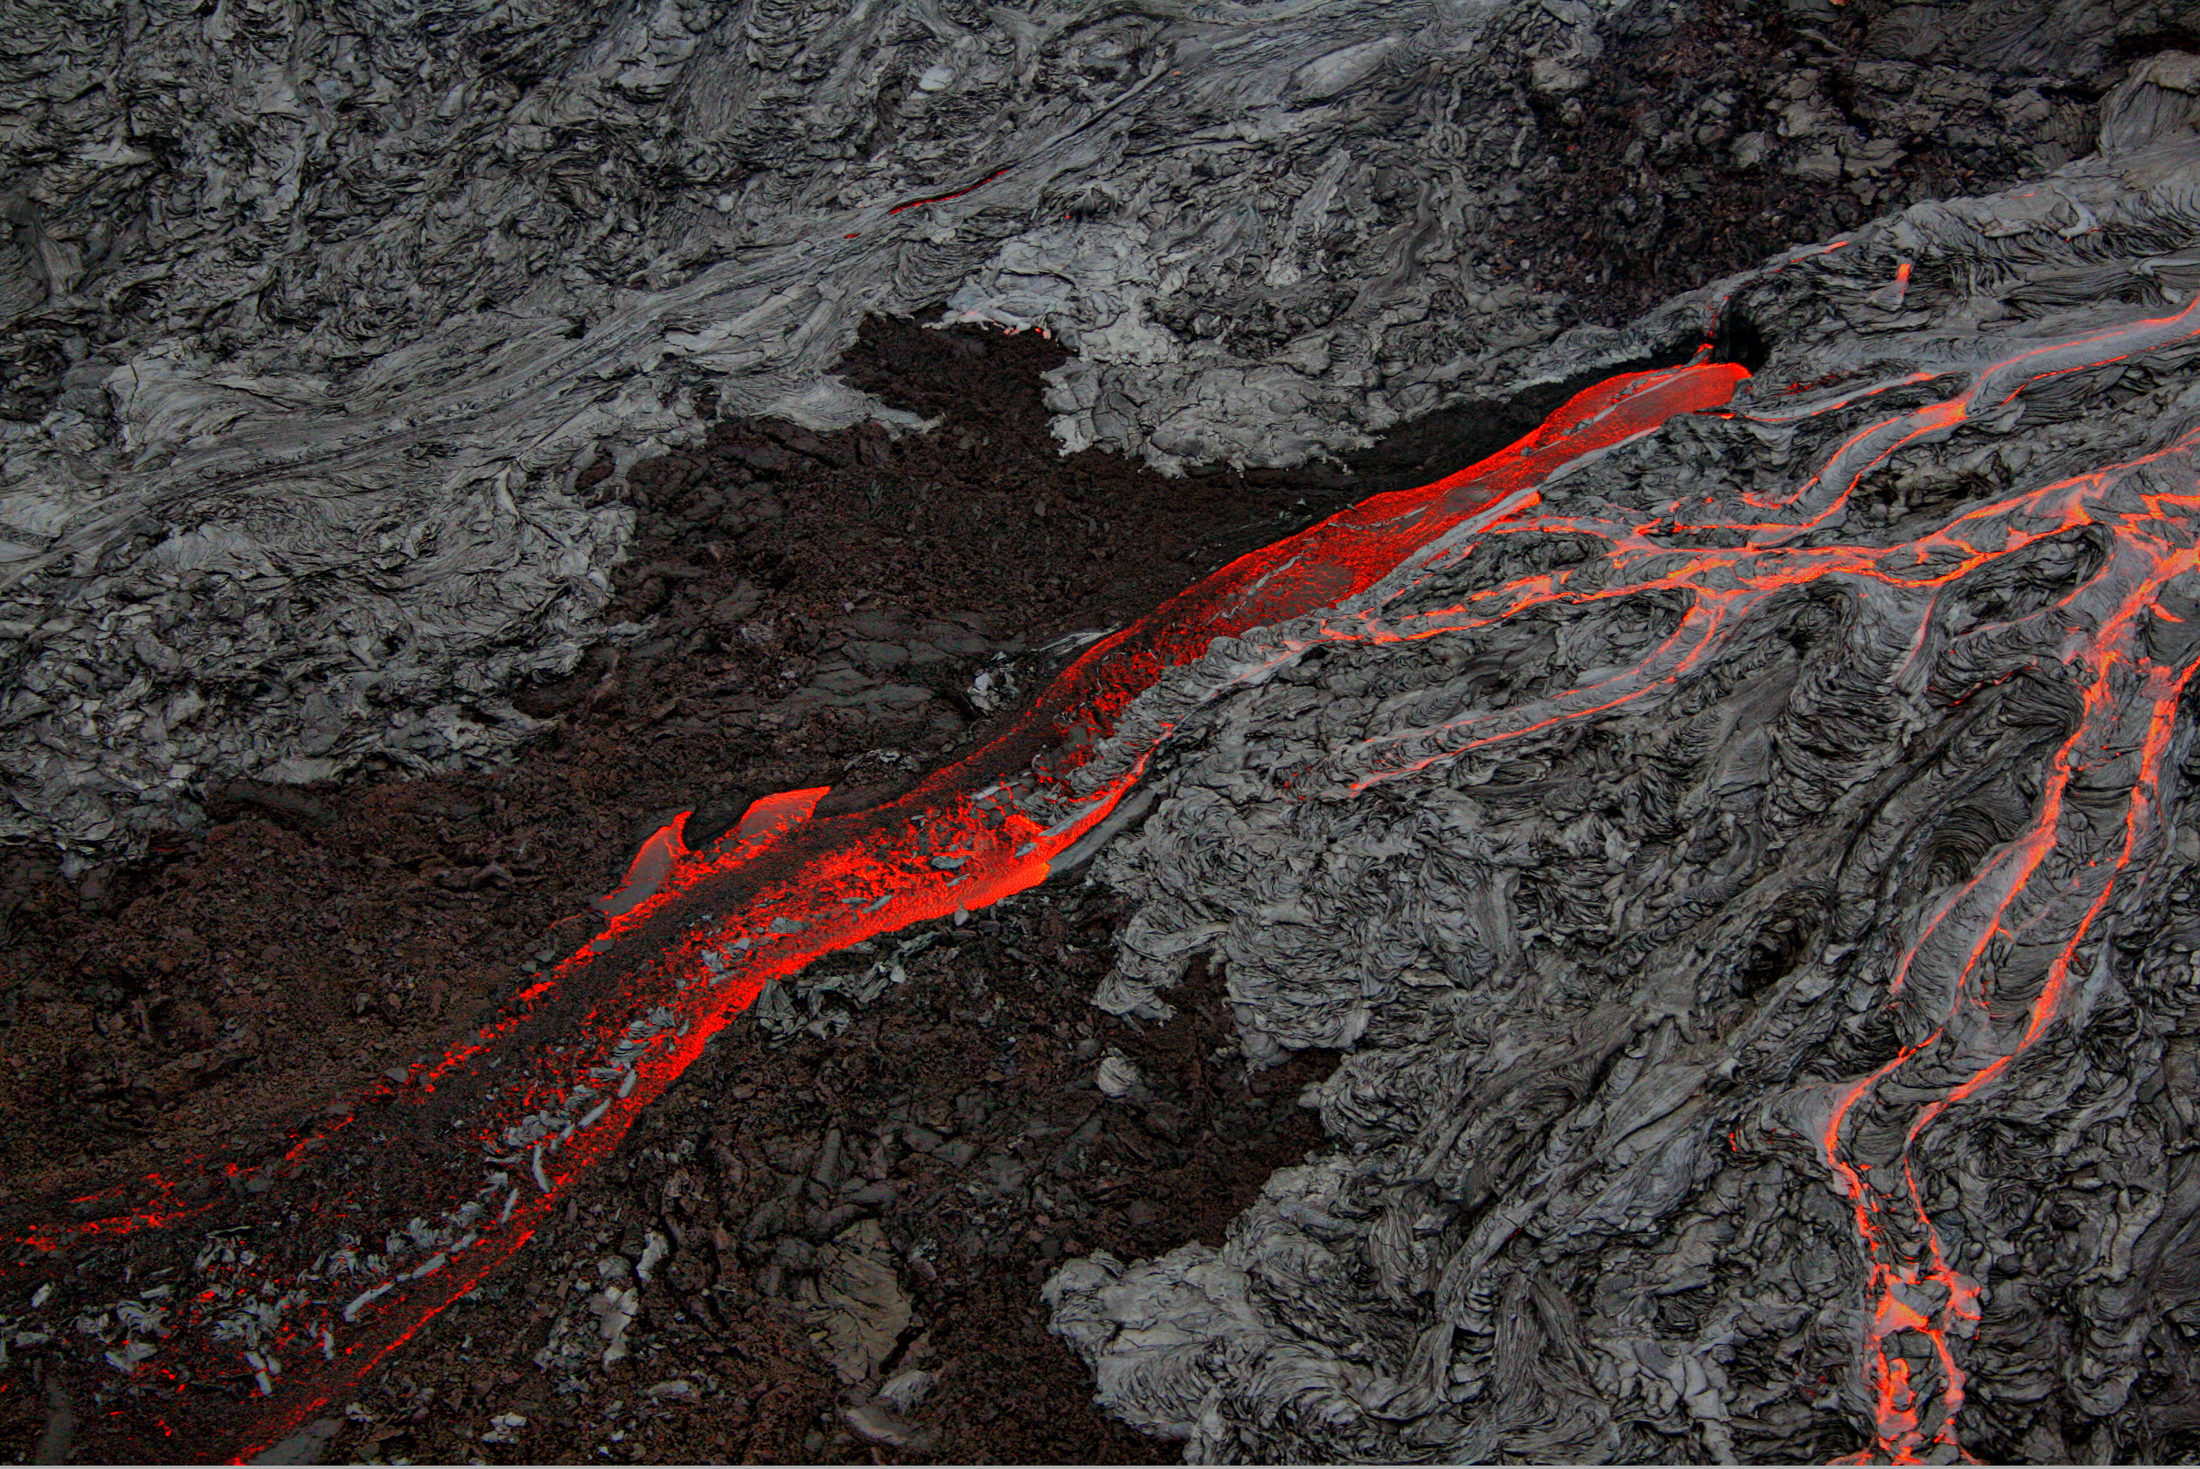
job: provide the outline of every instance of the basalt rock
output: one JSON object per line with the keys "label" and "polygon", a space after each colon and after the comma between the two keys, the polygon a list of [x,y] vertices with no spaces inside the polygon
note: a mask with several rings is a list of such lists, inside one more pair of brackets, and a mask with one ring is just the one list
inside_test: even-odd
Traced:
{"label": "basalt rock", "polygon": [[2067,156],[2130,47],[2175,28],[2168,0],[2102,0],[2035,26],[1994,5],[1814,8],[1346,0],[1292,11],[1225,3],[861,6],[818,0],[275,5],[73,2],[0,10],[0,89],[17,122],[2,131],[0,575],[0,753],[11,795],[0,838],[57,842],[76,860],[142,852],[148,830],[197,825],[210,781],[315,781],[375,762],[417,771],[499,759],[540,727],[505,699],[526,678],[568,673],[586,645],[647,635],[599,616],[632,525],[623,472],[703,433],[697,403],[821,430],[869,418],[916,425],[830,375],[862,315],[950,306],[948,317],[1044,326],[1077,351],[1050,388],[1063,443],[1111,446],[1161,465],[1293,465],[1514,379],[1558,330],[1915,197]]}
{"label": "basalt rock", "polygon": [[[599,626],[632,466],[705,434],[697,401],[806,428],[918,425],[829,376],[865,311],[1043,326],[1078,354],[1052,380],[1060,439],[1133,451],[1158,466],[1298,464],[1458,400],[1672,354],[1705,336],[1758,371],[1747,398],[1611,449],[1542,489],[1544,504],[1330,614],[1232,639],[1131,709],[1121,747],[1154,756],[1151,820],[1100,871],[1140,905],[1102,1003],[1155,1014],[1187,956],[1219,956],[1251,1063],[1318,1046],[1352,1053],[1313,1097],[1338,1147],[1277,1179],[1222,1249],[1069,1266],[1050,1294],[1112,1409],[1211,1458],[1792,1458],[1850,1452],[2052,1458],[2191,1453],[2194,1173],[2192,638],[2196,76],[2168,4],[2073,4],[2015,22],[2001,6],[1788,5],[1758,17],[1667,5],[1392,3],[864,7],[755,0],[721,5],[105,6],[7,10],[6,241],[0,747],[15,807],[0,836],[127,851],[226,793],[392,764],[493,760],[535,730],[502,691],[644,625]],[[1759,202],[1803,192],[1806,247],[1615,326],[1604,278],[1560,271],[1588,242],[1690,272],[1763,254]],[[437,1272],[475,1202],[407,1245],[407,1270]],[[1865,215],[2024,166],[2033,185]],[[158,1323],[144,1310],[97,1327],[126,1367]],[[821,983],[786,995],[782,1027],[836,1022]],[[812,450],[793,432],[745,470],[767,479]],[[670,1029],[659,1017],[618,1041],[624,1062]],[[831,698],[872,692],[860,648]]]}
{"label": "basalt rock", "polygon": [[1542,505],[1351,605],[1232,639],[1134,704],[1120,730],[1174,729],[1151,765],[1154,815],[1095,869],[1138,906],[1099,1002],[1117,1013],[1156,1016],[1189,959],[1220,962],[1251,1065],[1309,1046],[1350,1051],[1313,1102],[1334,1146],[1274,1178],[1222,1248],[1071,1262],[1047,1286],[1056,1328],[1094,1365],[1102,1403],[1200,1461],[1823,1461],[1830,1458],[2189,1461],[2195,1451],[2200,1011],[2200,698],[2200,134],[2200,59],[2161,53],[2106,98],[2099,151],[2017,190],[1917,205],[1680,298],[1617,334],[1622,350],[1725,315],[1764,344],[1761,366],[1728,411],[1676,419],[1544,486]]}

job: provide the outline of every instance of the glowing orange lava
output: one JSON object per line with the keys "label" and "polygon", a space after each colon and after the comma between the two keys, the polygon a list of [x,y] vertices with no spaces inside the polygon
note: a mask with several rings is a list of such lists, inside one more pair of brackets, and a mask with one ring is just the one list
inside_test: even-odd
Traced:
{"label": "glowing orange lava", "polygon": [[[1150,751],[1136,751],[1120,775],[1073,799],[1066,779],[1114,732],[1118,714],[1166,670],[1200,656],[1213,640],[1353,597],[1442,537],[1533,505],[1536,485],[1557,469],[1654,429],[1672,415],[1724,405],[1745,372],[1722,364],[1627,375],[1585,390],[1520,443],[1425,488],[1374,497],[1277,545],[1241,558],[1075,659],[1012,730],[890,805],[853,816],[807,821],[823,790],[791,792],[756,803],[739,827],[701,853],[685,846],[685,812],[645,842],[618,890],[600,901],[606,928],[465,1045],[375,1092],[376,1120],[362,1129],[351,1116],[303,1135],[258,1186],[278,1190],[308,1170],[362,1156],[405,1129],[476,1149],[472,1195],[442,1200],[444,1229],[408,1252],[401,1238],[368,1274],[326,1262],[356,1259],[367,1245],[344,1246],[293,1278],[285,1310],[239,1367],[206,1338],[235,1292],[223,1286],[181,1304],[159,1364],[131,1369],[151,1375],[198,1348],[193,1380],[256,1382],[260,1401],[243,1453],[284,1437],[527,1240],[573,1183],[614,1148],[633,1120],[769,982],[876,934],[985,905],[1034,885],[1136,785]],[[25,1231],[42,1245],[171,1220],[149,1207],[119,1217]],[[318,1197],[309,1211],[327,1230],[373,1228],[340,1202]],[[1036,792],[1057,798],[1046,826],[1018,805]]]}
{"label": "glowing orange lava", "polygon": [[[465,1200],[440,1199],[452,1237],[389,1252],[374,1276],[316,1275],[267,1340],[302,1363],[271,1383],[249,1437],[254,1448],[289,1432],[539,1228],[566,1189],[615,1147],[633,1120],[768,983],[871,936],[990,903],[1040,882],[1139,780],[1154,745],[1111,753],[1121,773],[1080,794],[1070,780],[1116,732],[1130,702],[1223,637],[1302,618],[1264,643],[1278,662],[1325,641],[1392,641],[1489,626],[1537,607],[1676,593],[1688,604],[1676,627],[1634,667],[1588,686],[1348,747],[1296,785],[1359,791],[1472,750],[1618,709],[1699,669],[1779,589],[1821,581],[1851,584],[1916,629],[1894,679],[1916,685],[1952,642],[2060,627],[2084,715],[2055,754],[2034,824],[1928,917],[1886,982],[1889,1004],[1932,1007],[1930,1031],[1873,1074],[1831,1090],[1818,1146],[1848,1198],[1869,1272],[1860,1361],[1876,1402],[1876,1456],[1900,1463],[1953,1455],[1964,1384],[1956,1343],[1977,1323],[1982,1289],[1950,1266],[1911,1167],[1935,1120],[1990,1087],[2056,1019],[2069,970],[2126,861],[2150,839],[2159,767],[2191,668],[2156,663],[2145,632],[2162,590],[2194,573],[2198,495],[2141,490],[2144,465],[2118,465],[1970,509],[1934,533],[1895,547],[1823,542],[1861,478],[1906,446],[1943,439],[2049,378],[2200,335],[2200,307],[1987,364],[1960,393],[1861,427],[1788,493],[1671,503],[1639,525],[1580,515],[1524,518],[1553,474],[1685,414],[1723,409],[1747,373],[1727,364],[1619,376],[1579,394],[1521,442],[1429,486],[1374,497],[1274,546],[1241,558],[1077,657],[1012,730],[885,807],[807,821],[820,791],[774,797],[710,850],[689,852],[677,820],[645,844],[594,941],[517,997],[510,1013],[385,1099],[378,1134],[406,1126],[476,1151]],[[2064,599],[2008,621],[1948,634],[1932,621],[1940,593],[1991,562],[2080,527],[2099,527],[2113,547],[2100,569]],[[1463,538],[1557,535],[1605,549],[1557,570],[1476,591],[1454,606],[1393,617],[1354,598],[1458,554]],[[2063,870],[2070,779],[2137,753],[2117,859]],[[2046,924],[2064,937],[2045,982],[2020,1007],[1980,1005],[1994,935]],[[1889,1080],[1936,1097],[1910,1112],[1897,1157],[1856,1157],[1843,1125],[1862,1106],[1898,1107]],[[1734,414],[1769,425],[1869,403],[1878,393],[1926,380],[1913,372],[1816,404]],[[296,1167],[324,1167],[346,1148],[326,1147]],[[204,1335],[211,1309],[178,1328]]]}
{"label": "glowing orange lava", "polygon": [[[1975,640],[2056,625],[2084,715],[2053,757],[2034,824],[1933,911],[1888,978],[1889,1002],[1900,1000],[1922,952],[1953,950],[1956,978],[1935,1001],[1940,1023],[1877,1071],[1834,1092],[1819,1143],[1826,1163],[1850,1196],[1873,1304],[1862,1342],[1864,1374],[1876,1397],[1877,1450],[1855,1460],[1912,1463],[1963,1455],[1954,1430],[1966,1383],[1953,1343],[1977,1329],[1982,1289],[1951,1266],[1917,1184],[1912,1152],[1934,1122],[2002,1076],[2057,1018],[2071,966],[2134,852],[2160,834],[2150,820],[2178,703],[2200,665],[2154,660],[2146,620],[2180,621],[2158,598],[2199,571],[2200,502],[2188,468],[2200,430],[2156,453],[1973,508],[1937,532],[1897,547],[1789,544],[1837,518],[1859,480],[1904,445],[1945,437],[1973,415],[2003,407],[2046,380],[2200,337],[2200,300],[2174,317],[2143,320],[1989,363],[1960,394],[1869,424],[1840,444],[1818,473],[1783,495],[1739,497],[1765,519],[1737,521],[1710,498],[1690,520],[1678,503],[1647,525],[1553,516],[1492,527],[1491,537],[1564,533],[1603,540],[1607,553],[1559,571],[1474,593],[1464,604],[1390,622],[1325,622],[1320,636],[1340,640],[1419,638],[1493,624],[1542,604],[1593,602],[1671,589],[1692,599],[1679,627],[1638,666],[1598,684],[1353,747],[1301,785],[1326,777],[1356,792],[1474,749],[1615,709],[1676,680],[1720,650],[1735,627],[1777,589],[1827,579],[1874,583],[1878,605],[1905,607],[1917,627],[1894,681],[1908,680],[1932,637],[1936,594],[1990,563],[2084,526],[2109,532],[2106,563],[2077,589],[2038,610],[1950,638]],[[2067,819],[2064,799],[2074,776],[2138,755],[2116,855],[2043,876],[2052,858],[2082,844],[2088,818]],[[1984,1002],[1986,955],[1996,936],[2035,935],[2051,923],[2064,937],[2043,981],[2013,1025]],[[1875,1162],[1850,1158],[1843,1143],[1845,1121],[1889,1081],[1941,1093],[1911,1113],[1899,1157]],[[1790,421],[1927,379],[1917,372],[1806,409],[1738,415],[1760,422]],[[1905,1338],[1921,1341],[1938,1379],[1929,1416],[1917,1367],[1897,1349]],[[2151,466],[2180,465],[2184,485],[2173,494],[2145,489]],[[1742,531],[1745,545],[1704,547],[1692,533]]]}

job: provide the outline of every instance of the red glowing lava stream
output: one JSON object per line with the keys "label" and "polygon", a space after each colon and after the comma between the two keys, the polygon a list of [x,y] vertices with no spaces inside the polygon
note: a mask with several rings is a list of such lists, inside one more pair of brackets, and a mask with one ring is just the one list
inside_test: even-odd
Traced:
{"label": "red glowing lava stream", "polygon": [[[2200,306],[1976,367],[1964,392],[1864,427],[1788,496],[1673,501],[1642,525],[1584,517],[1521,517],[1550,476],[1682,413],[1718,409],[1746,374],[1735,366],[1699,366],[1615,378],[1575,397],[1527,439],[1429,487],[1375,497],[1275,546],[1240,559],[1076,659],[1013,730],[885,808],[801,822],[817,792],[788,793],[708,852],[687,854],[675,826],[643,853],[604,935],[519,997],[513,1011],[380,1106],[298,1146],[258,1187],[262,1220],[288,1207],[279,1268],[240,1250],[201,1252],[196,1296],[172,1330],[202,1349],[194,1365],[166,1340],[143,1362],[110,1355],[134,1386],[256,1387],[262,1400],[247,1434],[175,1396],[201,1436],[262,1445],[289,1431],[527,1240],[563,1190],[614,1147],[633,1119],[768,982],[878,933],[989,903],[1042,881],[1137,781],[1154,746],[1108,745],[1129,702],[1221,638],[1264,627],[1238,677],[1248,683],[1324,642],[1419,639],[1493,624],[1535,608],[1679,592],[1690,601],[1676,628],[1634,668],[1591,686],[1356,744],[1292,779],[1299,791],[1356,792],[1474,749],[1611,711],[1673,686],[1724,648],[1752,611],[1781,588],[1826,580],[1858,587],[1873,616],[1913,629],[1884,682],[1912,701],[1968,699],[1983,687],[1932,688],[1933,669],[2031,636],[2083,687],[2082,716],[2054,755],[2034,824],[1927,918],[1887,978],[1887,996],[1922,1036],[1871,1076],[1824,1090],[1816,1153],[1851,1201],[1867,1277],[1857,1367],[1876,1400],[1876,1456],[1901,1463],[1954,1453],[1964,1380],[1953,1341],[1976,1327],[1982,1289],[1949,1265],[1912,1165],[1935,1120],[1993,1086],[2058,1017],[2070,968],[2124,867],[2149,841],[2161,762],[2193,661],[2156,660],[2150,629],[2179,620],[2157,598],[2200,568],[2200,503],[2187,457],[2200,432],[2154,455],[1977,506],[1919,540],[1891,547],[1822,542],[1860,478],[1905,445],[1943,439],[2050,378],[2200,337]],[[1934,620],[1939,597],[1966,576],[2029,545],[2089,528],[2111,546],[2098,568],[2062,599],[2023,615],[1952,631]],[[1455,605],[1384,619],[1383,604],[1472,539],[1553,535],[1607,547],[1558,570],[1474,592]],[[2118,847],[2087,860],[2087,817],[2065,808],[2072,777],[2128,773],[2131,790]],[[1846,1122],[1865,1106],[1901,1113],[1894,1156],[1861,1156]],[[1925,380],[1917,373],[1803,407],[1736,415],[1769,424],[1868,404],[1880,391]],[[1994,938],[2022,933],[2060,946],[2045,974],[2029,977],[1993,954]],[[147,1211],[23,1236],[53,1250],[69,1236],[175,1223]],[[352,1178],[386,1184],[371,1222],[343,1199]],[[459,1168],[384,1160],[403,1141],[423,1160],[464,1145]],[[1068,780],[1106,747],[1106,779]]]}
{"label": "red glowing lava stream", "polygon": [[614,1148],[635,1118],[768,983],[871,936],[991,903],[1043,881],[1139,779],[1150,745],[1096,790],[1072,793],[1067,778],[1114,734],[1119,713],[1168,669],[1197,659],[1215,640],[1349,599],[1445,544],[1537,503],[1535,486],[1557,470],[1655,429],[1672,415],[1722,406],[1747,372],[1727,364],[1619,376],[1577,395],[1523,441],[1427,487],[1376,496],[1268,549],[1242,557],[1078,657],[1009,732],[884,808],[806,822],[820,791],[792,792],[759,804],[736,830],[704,852],[687,852],[677,822],[644,846],[599,938],[519,995],[504,1016],[399,1087],[384,1087],[348,1118],[298,1135],[286,1156],[211,1202],[171,1179],[150,1179],[152,1201],[86,1221],[86,1206],[119,1203],[121,1190],[79,1202],[79,1222],[17,1226],[14,1238],[42,1253],[47,1276],[79,1242],[128,1234],[181,1241],[186,1223],[207,1234],[180,1296],[129,1303],[136,1326],[107,1360],[172,1442],[218,1444],[246,1456],[289,1434],[527,1241],[565,1190]]}
{"label": "red glowing lava stream", "polygon": [[[2200,298],[2183,312],[2036,349],[1984,366],[1963,393],[1872,424],[1843,443],[1818,473],[1785,498],[1739,497],[1752,510],[1787,514],[1758,522],[1719,517],[1713,500],[1694,523],[1678,501],[1647,525],[1550,516],[1491,528],[1491,537],[1575,533],[1606,541],[1606,556],[1473,594],[1466,602],[1378,625],[1323,622],[1316,638],[1288,643],[1286,657],[1321,639],[1418,638],[1492,624],[1543,603],[1588,603],[1668,588],[1694,594],[1681,625],[1636,668],[1597,685],[1355,746],[1293,784],[1357,792],[1475,748],[1613,709],[1675,680],[1721,648],[1729,631],[1776,589],[1833,577],[1866,582],[1909,609],[1917,632],[1887,681],[1914,694],[1926,684],[1924,653],[1937,632],[1946,654],[2039,632],[2082,689],[2082,719],[2054,753],[2034,823],[1932,913],[1892,970],[1886,993],[1937,1023],[1883,1067],[1827,1097],[1817,1147],[1849,1198],[1870,1275],[1861,1372],[1876,1399],[1876,1449],[1849,1462],[1926,1463],[1921,1454],[1962,1455],[1955,1428],[1966,1381],[1950,1339],[1976,1331],[1982,1288],[1950,1266],[1916,1178],[1914,1149],[1935,1121],[2003,1076],[2058,1016],[2073,960],[2113,893],[2116,877],[2159,832],[2151,818],[2177,708],[2200,662],[2153,657],[2149,622],[2185,623],[2160,600],[2174,585],[2186,599],[2200,591],[2200,492],[2190,468],[2200,429],[2141,459],[2100,469],[1969,510],[1939,531],[1902,546],[1783,545],[1837,516],[1857,482],[1903,444],[1947,436],[1978,409],[1997,411],[2045,380],[2200,338]],[[2104,564],[2072,592],[2033,613],[1947,635],[1931,622],[1937,593],[1997,559],[2086,526],[2109,532]],[[2073,776],[2129,768],[2129,800],[2113,854],[2085,855],[2092,819],[2065,811]],[[1885,1108],[1908,1115],[1897,1157],[1857,1159],[1844,1144],[1844,1123],[1889,1082],[1938,1095],[1914,1108],[1889,1095]],[[2056,934],[2055,956],[2036,981],[1988,962],[1994,939],[2039,941]],[[1798,413],[1737,415],[1756,422],[1790,421],[1928,378],[1915,373]],[[1955,973],[1927,1000],[1905,992],[1923,957],[1951,964]],[[1739,549],[1687,545],[1684,531],[1744,532]],[[1937,1411],[1921,1414],[1920,1370],[1938,1376]],[[1951,705],[1980,690],[1955,689]]]}

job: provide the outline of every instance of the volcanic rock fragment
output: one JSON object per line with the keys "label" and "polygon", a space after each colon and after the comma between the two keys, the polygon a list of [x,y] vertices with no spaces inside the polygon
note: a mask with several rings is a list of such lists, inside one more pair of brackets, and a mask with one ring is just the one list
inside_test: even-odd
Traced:
{"label": "volcanic rock fragment", "polygon": [[820,1347],[844,1382],[855,1383],[871,1378],[899,1344],[901,1334],[912,1320],[912,1305],[900,1284],[892,1249],[876,1221],[864,1220],[854,1224],[819,1252],[816,1303],[811,1313],[821,1335]]}

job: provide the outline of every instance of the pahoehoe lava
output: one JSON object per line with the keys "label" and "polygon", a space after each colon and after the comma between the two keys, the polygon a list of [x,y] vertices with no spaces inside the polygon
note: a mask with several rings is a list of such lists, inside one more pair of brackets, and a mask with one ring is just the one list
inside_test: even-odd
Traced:
{"label": "pahoehoe lava", "polygon": [[[1139,705],[1174,668],[1210,684],[1244,632],[1318,607],[1355,608],[1370,630],[1381,608],[1496,519],[1531,506],[1542,479],[1650,432],[1672,415],[1725,403],[1742,370],[1707,364],[1623,376],[1583,391],[1522,441],[1425,488],[1377,495],[1267,550],[1246,555],[1079,656],[1006,733],[885,808],[804,822],[820,791],[769,800],[702,853],[686,852],[677,822],[644,847],[600,937],[518,996],[510,1013],[355,1113],[297,1138],[283,1159],[247,1185],[254,1215],[284,1218],[283,1239],[248,1252],[198,1247],[226,1216],[209,1180],[154,1178],[152,1200],[91,1220],[19,1226],[19,1239],[50,1253],[74,1237],[160,1231],[212,1286],[166,1309],[159,1359],[131,1362],[172,1394],[163,1418],[201,1452],[252,1453],[290,1432],[524,1243],[568,1186],[611,1149],[632,1121],[770,981],[879,932],[992,902],[1044,879],[1130,790],[1168,727]],[[262,1402],[238,1424],[223,1386],[254,1383]],[[1233,674],[1257,682],[1278,664],[1263,656]]]}
{"label": "pahoehoe lava", "polygon": [[[2105,294],[2076,281],[2190,242],[2190,58],[2177,57],[2111,100],[2104,155],[2005,197],[1918,208],[1706,294],[1745,303],[1773,346],[1736,405],[1586,466],[1399,602],[1378,645],[1317,616],[1263,634],[1319,667],[1206,705],[1152,770],[1156,814],[1098,870],[1140,901],[1101,1005],[1146,1014],[1189,956],[1220,959],[1252,1053],[1349,1046],[1319,1102],[1338,1151],[1278,1175],[1226,1244],[1130,1264],[1097,1254],[1053,1278],[1055,1322],[1096,1367],[1103,1403],[1205,1459],[1589,1459],[1850,1457],[1859,1462],[2189,1453],[2191,1272],[2176,1262],[2200,1216],[2187,1154],[2193,1024],[2195,700],[2197,280]],[[2023,211],[2054,209],[2065,222],[2012,246]]]}
{"label": "pahoehoe lava", "polygon": [[[817,815],[822,787],[780,791],[690,845],[683,815],[644,842],[597,935],[461,1045],[303,1131],[264,1169],[213,1177],[189,1164],[82,1199],[10,1200],[0,1342],[41,1346],[195,1457],[254,1454],[298,1430],[527,1243],[719,1030],[820,957],[1083,870],[1133,905],[1096,1004],[1153,1022],[1195,958],[1218,968],[1249,1069],[1319,1047],[1344,1058],[1307,1096],[1333,1145],[1274,1176],[1222,1245],[1063,1262],[1043,1299],[1112,1414],[1207,1461],[2190,1460],[2200,1455],[2200,922],[2200,58],[2133,26],[2090,153],[2010,188],[1906,206],[1676,297],[1631,323],[1384,357],[1393,304],[1455,230],[1459,191],[1427,190],[1321,335],[1303,330],[1353,156],[1340,140],[1278,220],[1235,204],[1179,240],[1108,226],[1107,166],[1208,87],[1264,77],[1254,129],[1346,138],[1371,77],[1389,123],[1482,22],[1436,5],[1342,6],[1343,40],[1286,33],[1268,60],[1173,80],[1260,37],[1245,8],[1164,5],[1090,51],[1107,85],[922,185],[821,197],[724,268],[661,258],[567,333],[533,307],[489,332],[508,257],[465,289],[484,348],[464,379],[432,334],[385,348],[350,402],[271,355],[250,376],[163,350],[114,368],[131,460],[95,484],[91,431],[57,418],[21,461],[74,475],[66,514],[16,504],[29,544],[0,546],[0,599],[63,624],[117,578],[341,541],[341,493],[471,507],[444,562],[512,551],[537,637],[458,679],[481,709],[518,669],[569,665],[591,560],[620,530],[578,503],[574,444],[599,436],[618,468],[689,424],[672,379],[710,370],[746,405],[821,427],[893,412],[806,374],[858,301],[815,262],[894,261],[871,305],[944,295],[960,318],[1049,327],[1082,348],[1049,397],[1064,444],[1134,442],[1155,464],[1305,458],[1389,421],[1469,377],[1533,387],[1607,372],[1515,444],[1428,485],[1385,491],[1220,570],[1078,654],[1001,735],[874,808]],[[1200,357],[1145,316],[1212,260],[1255,256],[1280,340],[1261,366]],[[136,755],[78,782],[85,730],[58,725],[19,819],[79,844],[136,839],[122,793],[181,789]],[[661,98],[700,44],[678,5],[627,25],[574,115]],[[382,610],[429,649],[397,679],[417,701],[507,625],[473,583],[439,612],[415,597]],[[954,43],[904,89],[909,109],[977,74],[1012,90],[1077,22],[994,14],[1013,44]],[[1598,13],[1544,0],[1571,49],[1523,58],[1539,126],[1581,126]],[[7,310],[65,293],[83,265],[19,198],[0,262]],[[247,336],[305,284],[193,256],[192,288]],[[767,72],[812,53],[782,5],[708,46]],[[1886,204],[1877,152],[1830,143],[1789,171]],[[1868,35],[1889,68],[1933,55],[1932,15],[1872,8]],[[992,193],[1044,211],[1043,225],[974,252],[954,235]],[[501,100],[502,149],[550,148],[556,99]],[[2005,59],[2055,61],[2062,21],[2036,44],[1967,10],[1966,36]],[[122,1237],[160,1293],[76,1270],[77,1251]],[[1782,140],[1843,129],[1813,77],[1779,113]],[[398,334],[415,298],[387,288],[337,335]],[[236,517],[152,540],[158,515],[206,495]],[[243,500],[274,485],[328,523],[259,523]],[[518,69],[564,62],[490,26],[472,39]],[[900,44],[861,15],[837,19],[858,60]],[[82,148],[84,168],[140,167],[120,130]],[[311,634],[385,640],[332,603]],[[449,745],[508,746],[530,722],[504,718]],[[271,117],[307,116],[288,79],[260,90]],[[342,763],[299,742],[279,776]],[[2057,108],[2036,89],[2001,110],[2037,120]],[[818,73],[821,98],[876,86]],[[769,214],[761,185],[721,207]]]}

